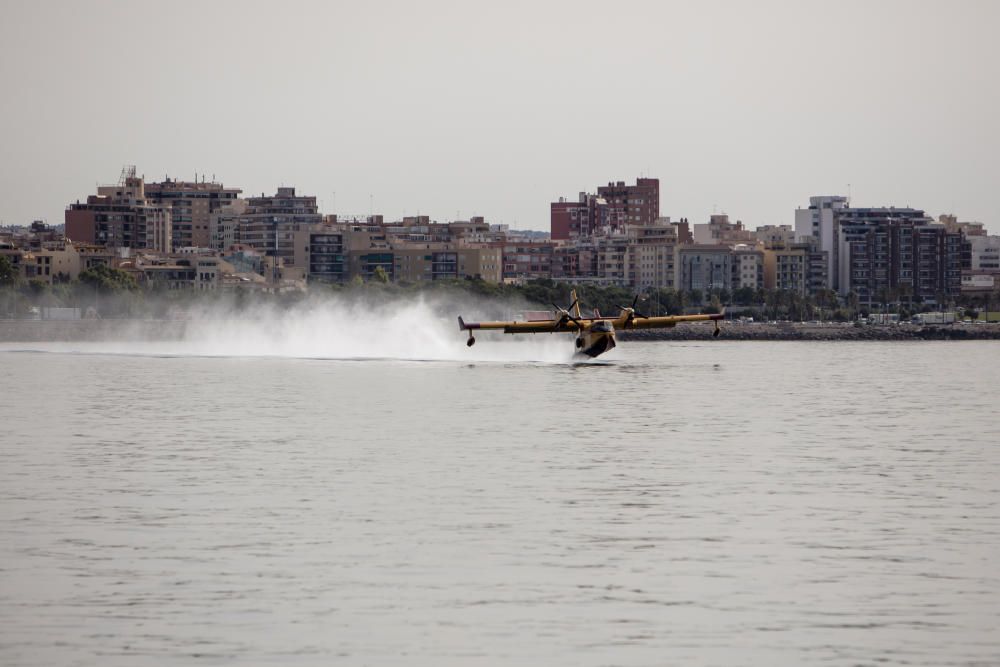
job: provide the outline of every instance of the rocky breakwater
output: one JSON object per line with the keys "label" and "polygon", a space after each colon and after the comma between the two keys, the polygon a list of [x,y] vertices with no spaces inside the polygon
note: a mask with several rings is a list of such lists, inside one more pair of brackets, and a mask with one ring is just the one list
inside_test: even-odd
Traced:
{"label": "rocky breakwater", "polygon": [[[1000,339],[1000,324],[974,324],[922,325],[906,324],[882,326],[868,325],[857,326],[852,323],[796,323],[788,322],[766,323],[754,323],[722,322],[719,340],[759,340],[860,341],[937,340],[973,340]],[[619,332],[620,339],[632,341],[653,340],[705,340],[713,338],[714,325],[707,323],[692,323],[669,329],[625,331]]]}

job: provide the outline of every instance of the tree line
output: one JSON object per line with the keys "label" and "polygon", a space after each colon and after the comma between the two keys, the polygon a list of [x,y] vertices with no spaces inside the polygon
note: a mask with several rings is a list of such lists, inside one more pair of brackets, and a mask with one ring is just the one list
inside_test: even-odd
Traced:
{"label": "tree line", "polygon": [[[649,316],[727,312],[731,315],[767,320],[808,320],[851,321],[874,312],[898,313],[902,319],[932,308],[915,302],[906,290],[882,290],[875,306],[863,306],[854,292],[842,298],[832,290],[823,289],[811,294],[785,290],[742,288],[731,290],[678,290],[670,288],[653,288],[639,292],[622,286],[578,285],[546,279],[531,280],[519,285],[490,283],[479,279],[455,279],[412,283],[392,282],[377,273],[368,282],[358,278],[344,284],[310,284],[309,295],[299,292],[249,294],[239,289],[225,296],[228,305],[242,306],[264,302],[277,306],[293,306],[309,296],[337,293],[379,301],[408,298],[424,294],[454,294],[495,299],[519,299],[545,309],[570,307],[570,294],[575,288],[582,312],[615,315],[620,309],[635,302],[637,311]],[[128,272],[102,265],[86,269],[73,281],[61,276],[51,285],[40,279],[24,281],[8,258],[0,255],[0,316],[18,317],[44,306],[91,308],[102,317],[161,317],[170,309],[208,303],[224,297],[215,291],[142,289]],[[979,310],[999,307],[1000,294],[962,297],[950,301],[942,294],[939,302],[952,309],[961,308],[974,317]]]}

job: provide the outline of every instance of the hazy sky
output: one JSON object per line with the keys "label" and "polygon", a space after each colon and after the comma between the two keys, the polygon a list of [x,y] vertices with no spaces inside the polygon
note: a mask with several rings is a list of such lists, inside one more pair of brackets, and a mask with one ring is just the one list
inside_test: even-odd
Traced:
{"label": "hazy sky", "polygon": [[634,181],[639,174],[660,177],[662,214],[704,222],[715,208],[749,224],[793,224],[794,208],[815,194],[846,194],[850,182],[855,205],[912,205],[935,215],[950,211],[1000,232],[1000,39],[1000,2],[781,1],[753,2],[437,2],[187,2],[59,2],[0,0],[0,146],[0,222],[23,225],[38,217],[60,224],[66,204],[94,192],[95,184],[116,182],[123,164],[135,164],[148,180],[206,174],[250,194],[271,193],[282,183],[320,198],[323,212],[368,213],[370,203],[389,219],[419,212],[440,220],[477,214],[521,228],[548,229],[548,202],[614,180]]}

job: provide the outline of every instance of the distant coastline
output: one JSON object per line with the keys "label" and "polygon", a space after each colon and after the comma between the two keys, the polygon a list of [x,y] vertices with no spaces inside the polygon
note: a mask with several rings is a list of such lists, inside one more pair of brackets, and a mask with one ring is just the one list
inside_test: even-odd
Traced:
{"label": "distant coastline", "polygon": [[[856,326],[852,323],[803,323],[791,322],[742,324],[744,323],[723,323],[719,339],[755,341],[891,341],[914,340],[1000,340],[1000,324],[970,324],[924,325],[906,324],[881,326],[869,325]],[[712,338],[713,328],[705,325],[689,325],[672,329],[629,331],[621,332],[619,338],[628,341],[681,340],[706,340]]]}
{"label": "distant coastline", "polygon": [[[1000,340],[1000,324],[981,324],[861,326],[839,323],[748,323],[723,323],[719,340],[770,341],[887,341],[920,340]],[[206,320],[122,319],[73,320],[12,320],[0,320],[0,342],[8,343],[27,342],[63,342],[174,341],[183,339],[192,324],[204,324]],[[712,339],[713,326],[699,323],[659,330],[619,331],[619,336],[622,341],[707,340]]]}

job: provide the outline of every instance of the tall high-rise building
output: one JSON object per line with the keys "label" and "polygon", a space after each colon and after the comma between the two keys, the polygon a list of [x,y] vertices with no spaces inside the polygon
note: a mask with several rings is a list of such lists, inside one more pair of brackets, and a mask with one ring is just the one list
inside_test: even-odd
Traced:
{"label": "tall high-rise building", "polygon": [[903,300],[915,302],[934,303],[957,296],[961,288],[963,238],[960,232],[949,232],[944,225],[932,223],[921,215],[913,217],[886,217],[863,223],[864,217],[841,225],[840,259],[841,265],[840,289],[842,294],[855,292],[863,304]]}
{"label": "tall high-rise building", "polygon": [[[904,241],[902,250],[881,246],[885,238],[898,238],[897,227],[922,228],[931,225],[932,221],[922,210],[906,207],[850,207],[846,196],[819,196],[810,198],[809,208],[795,211],[795,230],[798,240],[808,240],[815,245],[819,253],[825,253],[827,264],[826,287],[844,295],[860,289],[873,298],[876,291],[901,286],[906,291],[914,276],[904,273],[913,270],[912,266],[881,266],[883,259],[872,260],[880,265],[871,267],[877,274],[856,273],[854,264],[860,262],[858,253],[865,252],[863,245],[855,245],[859,241],[864,240],[881,248],[876,254],[880,256],[888,253],[909,252]],[[951,291],[953,279],[940,275],[936,287],[921,287],[918,280],[912,286],[915,291],[924,295],[924,299],[933,299],[932,292]],[[954,234],[949,241],[941,246],[941,252],[948,252],[955,238],[961,238],[957,232],[949,232],[945,225],[937,224],[929,228],[941,233]],[[898,271],[890,276],[885,272],[890,270]],[[951,259],[940,259],[947,264]]]}

